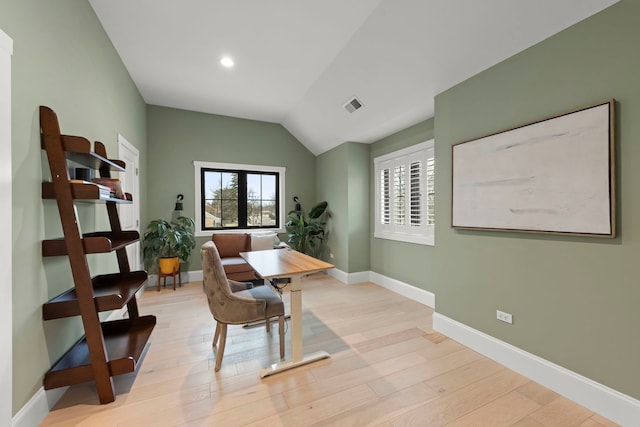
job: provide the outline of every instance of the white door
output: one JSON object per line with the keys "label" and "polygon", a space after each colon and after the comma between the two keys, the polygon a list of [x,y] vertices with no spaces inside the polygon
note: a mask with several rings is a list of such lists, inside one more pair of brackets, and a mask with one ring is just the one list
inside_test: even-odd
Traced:
{"label": "white door", "polygon": [[[140,231],[140,227],[139,176],[139,151],[121,135],[118,135],[118,158],[126,163],[126,172],[119,173],[124,191],[132,195],[133,204],[118,204],[121,226],[123,230],[133,230]],[[140,242],[130,245],[126,248],[130,265],[131,271],[141,270]]]}
{"label": "white door", "polygon": [[0,29],[0,204],[8,208],[0,209],[0,228],[5,238],[0,239],[0,325],[0,347],[4,350],[0,351],[0,425],[12,425],[12,236],[12,182],[11,147],[11,58],[13,46],[12,40]]}

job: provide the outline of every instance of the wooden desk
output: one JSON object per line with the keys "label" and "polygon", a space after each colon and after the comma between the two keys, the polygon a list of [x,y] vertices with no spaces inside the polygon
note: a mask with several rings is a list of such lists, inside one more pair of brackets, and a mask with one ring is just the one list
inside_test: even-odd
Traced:
{"label": "wooden desk", "polygon": [[330,357],[326,351],[320,351],[305,355],[303,354],[302,323],[302,277],[311,273],[328,270],[335,266],[288,248],[280,249],[245,252],[239,254],[245,259],[257,273],[265,279],[284,278],[290,278],[291,282],[288,287],[291,293],[290,303],[291,307],[291,360],[274,364],[261,371],[261,378],[315,361]]}

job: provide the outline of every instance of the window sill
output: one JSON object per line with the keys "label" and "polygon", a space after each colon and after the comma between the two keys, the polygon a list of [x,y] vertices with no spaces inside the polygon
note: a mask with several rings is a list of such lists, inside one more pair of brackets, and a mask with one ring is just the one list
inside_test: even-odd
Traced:
{"label": "window sill", "polygon": [[435,246],[435,242],[434,235],[425,236],[421,236],[409,235],[397,233],[390,233],[376,232],[374,234],[374,238],[377,238],[389,240],[399,241],[407,243],[411,243],[430,246]]}
{"label": "window sill", "polygon": [[216,233],[238,233],[236,234],[245,233],[251,234],[255,233],[274,232],[279,234],[287,232],[285,228],[261,228],[259,229],[222,229],[212,230],[196,231],[195,234],[196,237],[210,237]]}

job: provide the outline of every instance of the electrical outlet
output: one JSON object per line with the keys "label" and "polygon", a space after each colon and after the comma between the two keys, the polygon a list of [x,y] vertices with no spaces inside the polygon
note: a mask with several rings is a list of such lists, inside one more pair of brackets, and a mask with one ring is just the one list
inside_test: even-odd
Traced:
{"label": "electrical outlet", "polygon": [[334,254],[332,253],[330,253],[330,258],[333,259],[334,259]]}
{"label": "electrical outlet", "polygon": [[496,312],[496,316],[498,320],[511,324],[513,323],[513,318],[512,314],[497,310]]}

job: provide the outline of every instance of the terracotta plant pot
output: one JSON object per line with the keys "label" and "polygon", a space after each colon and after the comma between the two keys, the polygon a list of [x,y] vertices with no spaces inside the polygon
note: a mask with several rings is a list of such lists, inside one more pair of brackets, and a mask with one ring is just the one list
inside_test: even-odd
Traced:
{"label": "terracotta plant pot", "polygon": [[179,257],[164,257],[159,259],[159,273],[167,275],[172,275],[178,272],[179,268],[179,261],[180,261]]}

